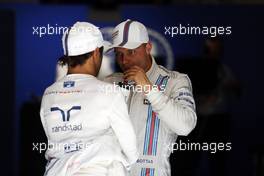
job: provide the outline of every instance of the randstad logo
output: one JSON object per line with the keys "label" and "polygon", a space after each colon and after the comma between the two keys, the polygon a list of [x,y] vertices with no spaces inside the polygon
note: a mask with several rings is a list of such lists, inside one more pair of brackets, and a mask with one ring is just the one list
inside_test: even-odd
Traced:
{"label": "randstad logo", "polygon": [[[81,106],[72,106],[69,110],[65,110],[65,111],[58,107],[51,107],[51,112],[56,112],[56,111],[60,112],[62,119],[63,122],[69,122],[71,115],[71,113],[74,109],[76,112],[76,110],[80,111],[81,110]],[[82,129],[82,124],[76,124],[74,125],[65,123],[64,125],[52,127],[52,132],[57,132],[74,131],[81,131]]]}
{"label": "randstad logo", "polygon": [[52,127],[52,132],[55,133],[59,132],[74,131],[81,131],[82,129],[82,124],[73,125],[69,125],[65,124],[61,126],[58,126]]}
{"label": "randstad logo", "polygon": [[61,114],[63,123],[64,122],[66,122],[70,120],[70,115],[72,114],[70,114],[72,110],[81,110],[81,106],[75,106],[71,107],[68,111],[67,109],[66,114],[65,111],[64,111],[58,107],[51,107],[51,109],[49,109],[53,112],[54,111],[59,111]]}

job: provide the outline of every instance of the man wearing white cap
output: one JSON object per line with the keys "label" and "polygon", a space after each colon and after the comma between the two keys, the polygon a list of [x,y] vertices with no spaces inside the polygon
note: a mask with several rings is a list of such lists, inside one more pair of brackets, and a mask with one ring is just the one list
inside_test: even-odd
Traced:
{"label": "man wearing white cap", "polygon": [[[188,135],[194,128],[196,124],[196,119],[195,104],[192,93],[191,83],[187,75],[175,71],[171,71],[161,66],[156,64],[155,60],[150,53],[152,48],[146,27],[142,23],[135,21],[128,20],[121,23],[114,28],[113,35],[113,44],[116,60],[124,74],[115,73],[104,79],[109,82],[118,82],[122,80],[126,83],[134,83],[134,86],[140,86],[140,89],[130,89],[130,95],[128,99],[129,114],[136,132],[138,147],[140,154],[136,164],[132,166],[131,172],[131,176],[171,176],[169,157],[174,143],[178,135]],[[141,91],[133,91],[135,90],[143,90]]]}
{"label": "man wearing white cap", "polygon": [[78,22],[73,25],[68,32],[63,35],[63,43],[64,55],[60,60],[62,64],[68,64],[68,70],[67,75],[57,81],[46,89],[42,99],[41,109],[40,113],[43,126],[49,142],[49,146],[46,152],[46,158],[48,161],[45,174],[47,176],[120,176],[126,175],[126,168],[129,168],[136,160],[138,156],[135,133],[130,120],[128,114],[125,98],[119,89],[110,89],[108,87],[115,88],[114,85],[100,81],[96,77],[101,66],[103,47],[103,38],[101,33],[97,27],[87,22]]}

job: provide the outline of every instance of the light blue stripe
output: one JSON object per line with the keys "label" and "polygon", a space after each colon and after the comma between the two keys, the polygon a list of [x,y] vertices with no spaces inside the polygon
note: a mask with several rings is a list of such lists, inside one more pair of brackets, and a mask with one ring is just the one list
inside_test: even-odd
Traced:
{"label": "light blue stripe", "polygon": [[147,133],[148,129],[147,131],[148,127],[148,123],[149,119],[147,117],[147,120],[145,132],[145,138],[144,143],[143,154],[147,153],[146,152],[146,146],[147,144],[146,145],[147,141],[147,137],[148,131]]}
{"label": "light blue stripe", "polygon": [[157,118],[159,117],[156,117],[157,121],[156,119],[155,130],[155,136],[154,141],[153,150],[152,154],[155,155],[156,155],[157,147],[158,138],[159,130],[160,119]]}
{"label": "light blue stripe", "polygon": [[143,173],[144,168],[142,168],[141,171],[141,176],[144,176]]}
{"label": "light blue stripe", "polygon": [[[157,140],[155,148],[155,156],[157,152],[158,137],[157,136]],[[160,122],[160,118],[158,121],[158,130],[159,132]]]}
{"label": "light blue stripe", "polygon": [[146,168],[143,168],[143,176],[147,175],[146,174]]}
{"label": "light blue stripe", "polygon": [[148,108],[148,116],[147,120],[146,133],[145,140],[144,153],[142,154],[147,154],[149,142],[150,134],[151,123],[152,117],[151,118],[152,114],[152,109],[150,105]]}
{"label": "light blue stripe", "polygon": [[164,87],[164,90],[166,88],[168,80],[169,77],[168,77],[163,81],[166,83],[163,83]]}
{"label": "light blue stripe", "polygon": [[156,85],[160,86],[159,85],[163,77],[161,76],[163,75],[159,75],[159,77],[155,84]]}
{"label": "light blue stripe", "polygon": [[154,170],[156,169],[152,168],[151,171],[151,172],[150,176],[154,176]]}

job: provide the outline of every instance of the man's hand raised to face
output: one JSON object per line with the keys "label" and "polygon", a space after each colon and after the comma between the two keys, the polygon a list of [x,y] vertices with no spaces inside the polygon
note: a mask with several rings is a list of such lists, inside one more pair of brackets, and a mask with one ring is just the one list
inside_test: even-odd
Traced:
{"label": "man's hand raised to face", "polygon": [[[137,66],[134,66],[124,72],[124,80],[127,81],[133,81],[138,85],[143,87],[144,93],[148,93],[151,90],[152,86],[152,84],[148,78],[144,70],[141,68]],[[144,88],[149,87],[150,89],[146,89]]]}

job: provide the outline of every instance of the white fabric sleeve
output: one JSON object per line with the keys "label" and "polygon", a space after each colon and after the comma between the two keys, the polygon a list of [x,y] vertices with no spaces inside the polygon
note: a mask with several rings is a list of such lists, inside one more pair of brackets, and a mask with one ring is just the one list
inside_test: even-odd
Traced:
{"label": "white fabric sleeve", "polygon": [[165,95],[165,94],[157,89],[152,89],[146,96],[150,103],[153,109],[158,115],[159,118],[174,132],[179,135],[187,136],[194,128],[196,124],[197,119],[195,109],[195,103],[193,97],[191,87],[191,83],[186,75],[178,80],[171,80],[175,81],[174,85],[171,92],[170,91],[170,96]]}
{"label": "white fabric sleeve", "polygon": [[139,153],[138,153],[136,141],[136,135],[133,127],[129,117],[128,112],[127,106],[125,101],[125,97],[121,93],[117,93],[113,102],[112,107],[112,112],[110,116],[110,122],[114,132],[117,137],[122,149],[128,160],[129,164],[131,164],[135,163],[138,158]]}
{"label": "white fabric sleeve", "polygon": [[44,110],[46,105],[45,100],[45,99],[44,95],[43,95],[41,103],[40,112],[40,117],[42,124],[44,130],[47,137],[48,139],[49,137],[49,136],[48,132],[45,118],[45,114]]}

